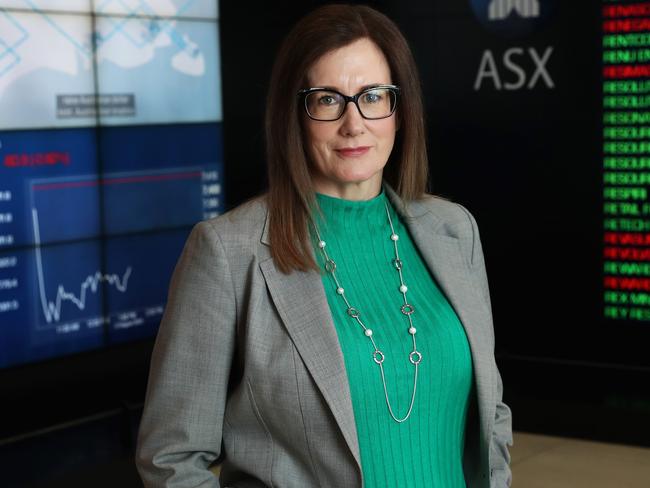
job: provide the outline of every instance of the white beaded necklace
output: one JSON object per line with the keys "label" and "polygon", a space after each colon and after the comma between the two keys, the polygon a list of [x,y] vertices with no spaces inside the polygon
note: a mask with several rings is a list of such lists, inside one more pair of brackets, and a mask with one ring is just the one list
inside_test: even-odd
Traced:
{"label": "white beaded necklace", "polygon": [[409,355],[409,360],[414,366],[414,376],[412,394],[408,410],[404,418],[398,418],[394,413],[388,395],[383,364],[385,357],[384,353],[379,349],[373,336],[373,330],[367,327],[360,318],[361,314],[358,309],[352,306],[348,300],[336,274],[336,263],[329,256],[325,249],[326,243],[322,238],[315,223],[314,227],[318,240],[318,246],[323,255],[326,271],[330,273],[336,285],[336,292],[345,302],[347,315],[355,320],[361,327],[365,335],[370,341],[374,349],[372,356],[373,360],[379,367],[388,411],[395,422],[402,423],[410,417],[413,407],[416,394],[419,365],[423,358],[416,345],[416,329],[413,325],[411,314],[416,310],[408,301],[406,295],[408,288],[404,283],[402,269],[404,264],[399,255],[397,242],[400,238],[395,232],[391,216],[386,201],[384,203],[391,231],[390,238],[394,245],[395,257],[393,261],[394,268],[398,271],[400,283],[399,290],[405,303],[400,307],[401,313],[408,318],[409,325],[408,332],[412,339],[413,350]]}

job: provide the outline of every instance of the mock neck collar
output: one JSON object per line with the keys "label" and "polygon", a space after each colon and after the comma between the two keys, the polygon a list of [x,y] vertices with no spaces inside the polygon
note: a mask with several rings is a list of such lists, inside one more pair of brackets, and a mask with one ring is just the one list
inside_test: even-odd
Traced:
{"label": "mock neck collar", "polygon": [[380,193],[376,196],[367,200],[350,200],[332,196],[316,192],[316,200],[323,211],[333,209],[346,209],[363,210],[367,211],[376,207],[380,207],[383,208],[383,203],[386,199],[385,192],[382,186]]}
{"label": "mock neck collar", "polygon": [[376,196],[368,200],[350,200],[317,193],[316,198],[317,207],[321,211],[315,210],[314,214],[317,224],[323,232],[348,233],[366,226],[375,227],[379,226],[383,227],[388,225],[386,211],[387,205],[390,211],[390,203],[382,187],[381,192]]}

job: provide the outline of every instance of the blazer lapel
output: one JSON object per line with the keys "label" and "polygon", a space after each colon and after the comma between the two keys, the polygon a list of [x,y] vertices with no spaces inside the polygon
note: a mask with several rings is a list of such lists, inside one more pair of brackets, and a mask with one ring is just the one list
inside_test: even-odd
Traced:
{"label": "blazer lapel", "polygon": [[[340,428],[349,448],[361,471],[361,466],[357,434],[349,389],[349,383],[340,346],[320,275],[314,271],[285,274],[277,270],[271,258],[260,263],[260,267],[277,310],[305,365],[323,396]],[[268,245],[268,236],[266,227],[261,241]]]}
{"label": "blazer lapel", "polygon": [[384,185],[389,198],[402,217],[417,247],[424,259],[436,282],[454,309],[464,328],[470,347],[473,363],[473,369],[478,399],[481,429],[483,438],[488,439],[491,428],[490,413],[485,411],[485,406],[493,396],[491,353],[483,332],[492,325],[484,323],[489,319],[490,314],[473,286],[467,263],[462,256],[459,239],[442,232],[439,228],[442,223],[441,219],[428,209],[428,205],[418,202],[409,202],[408,211],[403,202],[390,186]]}

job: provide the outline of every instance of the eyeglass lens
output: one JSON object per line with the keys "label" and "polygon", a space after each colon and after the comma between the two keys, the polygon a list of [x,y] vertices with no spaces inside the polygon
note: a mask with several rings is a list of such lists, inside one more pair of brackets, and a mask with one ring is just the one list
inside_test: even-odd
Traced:
{"label": "eyeglass lens", "polygon": [[[346,106],[346,102],[342,95],[336,92],[324,90],[317,90],[306,95],[305,103],[308,113],[312,118],[325,121],[338,119],[342,114]],[[377,88],[363,91],[358,98],[358,107],[363,117],[369,119],[375,119],[384,118],[390,116],[394,110],[396,100],[396,96],[394,91],[388,88]]]}

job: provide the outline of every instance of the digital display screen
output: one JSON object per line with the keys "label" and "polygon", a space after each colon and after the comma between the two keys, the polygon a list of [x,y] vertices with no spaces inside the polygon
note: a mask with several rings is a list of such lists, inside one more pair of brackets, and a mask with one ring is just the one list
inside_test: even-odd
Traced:
{"label": "digital display screen", "polygon": [[217,1],[168,0],[82,2],[0,0],[0,368],[46,359],[155,335],[164,308],[169,279],[192,224],[217,215],[224,210],[221,88]]}
{"label": "digital display screen", "polygon": [[650,200],[648,196],[650,179],[650,3],[621,4],[605,1],[603,9],[603,113],[604,251],[604,314],[606,318],[616,320],[650,321]]}

